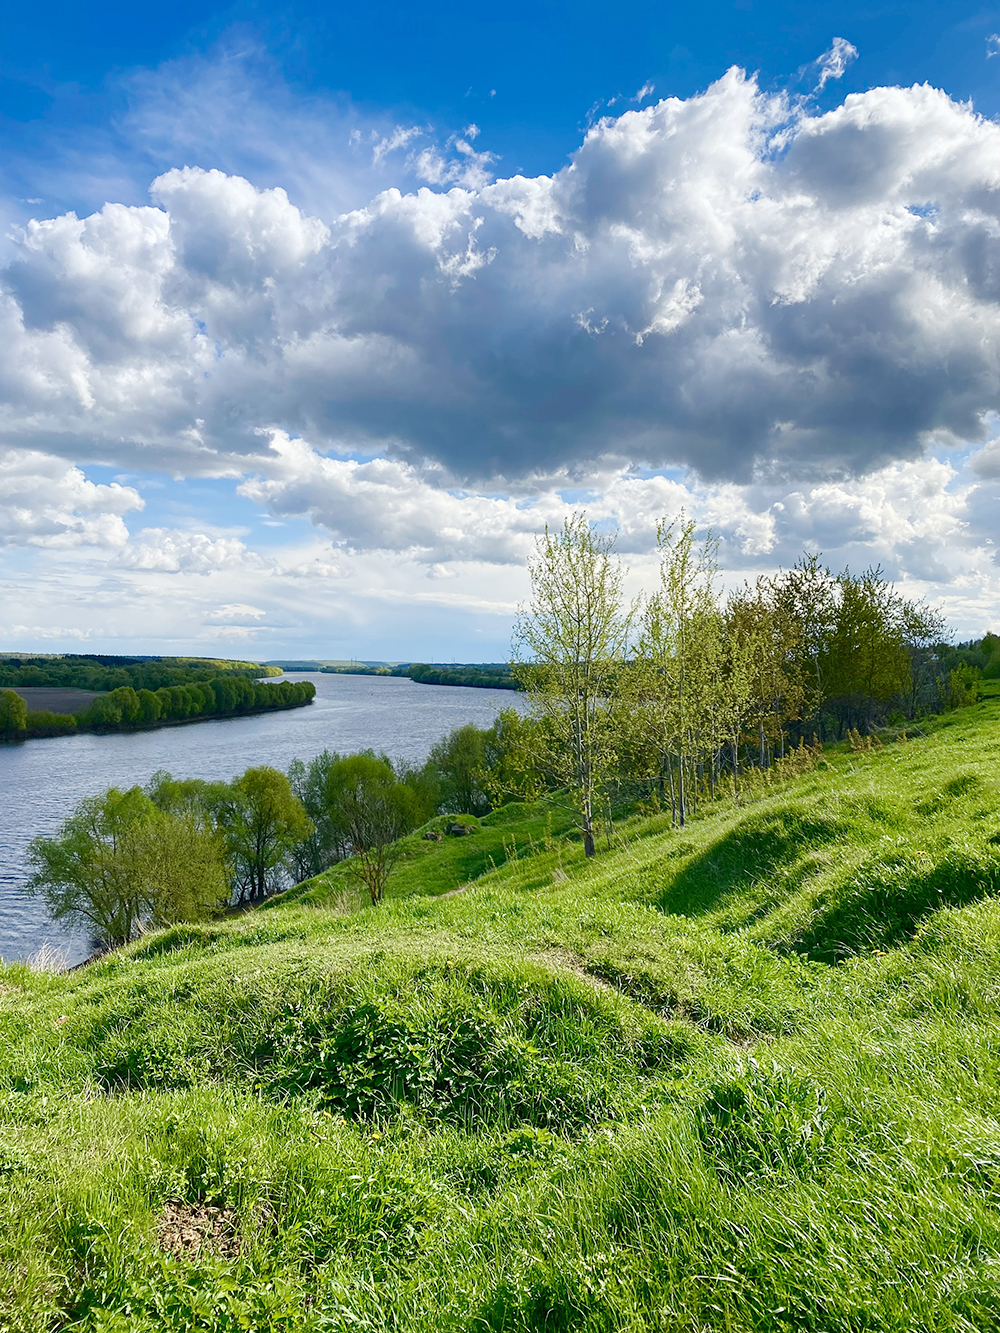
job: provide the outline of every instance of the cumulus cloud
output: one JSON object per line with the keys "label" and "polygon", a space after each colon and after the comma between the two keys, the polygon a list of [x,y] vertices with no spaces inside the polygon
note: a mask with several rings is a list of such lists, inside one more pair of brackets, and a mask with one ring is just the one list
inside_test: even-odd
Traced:
{"label": "cumulus cloud", "polygon": [[205,575],[226,569],[260,568],[264,563],[259,556],[249,551],[243,542],[235,537],[213,538],[206,534],[191,531],[147,528],[139,531],[122,553],[121,562],[124,567],[137,571],[184,572]]}
{"label": "cumulus cloud", "polygon": [[[359,451],[436,464],[454,482],[523,477],[615,459],[652,466],[685,465],[721,482],[769,476],[816,481],[919,457],[929,439],[983,439],[985,414],[999,406],[1000,128],[930,87],[873,89],[822,115],[788,105],[734,69],[698,97],[665,100],[593,126],[568,167],[550,177],[484,180],[427,164],[439,189],[385,190],[364,207],[324,220],[304,215],[280,189],[262,190],[218,171],[171,170],[154,183],[152,208],[110,204],[83,220],[70,215],[30,224],[4,277],[0,429],[17,446],[135,466],[236,476],[265,454],[271,428],[305,436],[324,451]],[[835,43],[823,69],[832,77],[850,52]],[[467,135],[455,158],[474,165],[482,158]]]}
{"label": "cumulus cloud", "polygon": [[0,544],[64,548],[83,546],[122,548],[128,540],[128,531],[121,515],[143,508],[144,502],[134,488],[114,482],[109,485],[96,484],[88,480],[80,469],[61,460],[35,451],[0,448]]}
{"label": "cumulus cloud", "polygon": [[387,553],[426,565],[429,579],[454,577],[456,564],[522,565],[542,527],[559,527],[570,512],[583,507],[591,520],[615,532],[619,551],[628,559],[645,560],[655,546],[657,523],[684,510],[721,539],[724,566],[735,571],[793,564],[805,549],[822,550],[834,565],[882,563],[896,576],[918,582],[948,584],[968,565],[967,553],[986,536],[973,512],[982,495],[975,476],[932,457],[892,464],[862,477],[802,485],[707,483],[679,475],[643,475],[611,469],[593,477],[593,487],[584,493],[555,477],[528,499],[447,488],[438,476],[397,460],[377,459],[365,463],[322,456],[304,442],[276,433],[263,472],[241,484],[240,492],[283,518],[305,517],[331,535],[344,554]]}

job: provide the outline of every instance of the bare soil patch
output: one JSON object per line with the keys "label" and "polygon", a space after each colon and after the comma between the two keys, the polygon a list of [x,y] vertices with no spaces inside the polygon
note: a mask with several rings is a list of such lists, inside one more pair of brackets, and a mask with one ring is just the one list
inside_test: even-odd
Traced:
{"label": "bare soil patch", "polygon": [[233,1210],[209,1205],[187,1204],[173,1200],[166,1203],[157,1225],[158,1242],[161,1249],[179,1259],[193,1260],[204,1251],[230,1258],[238,1256],[240,1246]]}
{"label": "bare soil patch", "polygon": [[66,687],[53,687],[18,687],[14,691],[25,700],[30,711],[49,711],[61,714],[79,714],[88,709],[95,699],[103,693]]}

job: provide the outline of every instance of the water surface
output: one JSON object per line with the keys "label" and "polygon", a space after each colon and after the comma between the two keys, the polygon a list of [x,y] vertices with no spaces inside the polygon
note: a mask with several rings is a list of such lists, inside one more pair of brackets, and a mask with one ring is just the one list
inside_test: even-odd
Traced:
{"label": "water surface", "polygon": [[0,746],[0,957],[8,962],[30,957],[46,942],[66,950],[69,963],[88,955],[89,942],[50,923],[40,902],[24,897],[19,890],[26,877],[24,854],[32,836],[53,833],[81,798],[114,785],[122,788],[145,783],[157,769],[166,769],[178,777],[228,780],[252,765],[269,764],[284,771],[295,756],[307,760],[326,749],[349,752],[371,747],[394,758],[421,764],[434,743],[452,728],[468,722],[487,727],[500,707],[523,707],[523,698],[515,692],[417,684],[405,678],[296,673],[290,680],[312,679],[318,691],[313,705],[288,711],[231,719],[219,719],[140,732],[101,735],[89,734],[33,740],[17,746]]}

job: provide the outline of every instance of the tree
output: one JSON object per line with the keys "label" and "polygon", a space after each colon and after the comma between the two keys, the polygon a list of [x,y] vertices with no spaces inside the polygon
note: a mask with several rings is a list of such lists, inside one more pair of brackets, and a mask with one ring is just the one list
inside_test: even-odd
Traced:
{"label": "tree", "polygon": [[275,888],[276,873],[289,850],[313,833],[314,827],[301,802],[292,791],[287,777],[272,766],[251,767],[230,785],[229,799],[222,815],[228,854],[232,863],[239,902],[263,898]]}
{"label": "tree", "polygon": [[0,736],[7,740],[12,740],[25,731],[27,724],[27,705],[23,697],[12,690],[4,689],[0,691]]}
{"label": "tree", "polygon": [[145,924],[156,927],[184,921],[199,921],[212,917],[227,905],[230,893],[230,875],[223,835],[191,813],[172,815],[157,810],[150,819],[141,823],[126,840],[125,855],[131,867],[130,873],[140,888]]}
{"label": "tree", "polygon": [[338,760],[330,769],[327,780],[327,799],[332,822],[342,833],[351,848],[354,873],[367,891],[373,905],[381,901],[392,869],[400,853],[398,841],[414,825],[415,815],[413,794],[406,784],[399,782],[388,758],[367,751]]}
{"label": "tree", "polygon": [[123,792],[115,788],[82,801],[54,838],[37,837],[29,847],[28,860],[33,871],[26,891],[42,896],[53,919],[70,919],[88,928],[103,945],[114,947],[128,942],[147,926],[202,918],[218,910],[228,897],[228,875],[221,838],[190,816],[175,816],[159,809],[139,787]]}
{"label": "tree", "polygon": [[552,534],[547,527],[529,564],[533,595],[527,609],[521,609],[515,632],[512,672],[526,692],[539,726],[537,766],[546,773],[547,787],[565,788],[569,794],[588,857],[594,855],[594,817],[606,800],[606,784],[615,770],[620,738],[614,706],[633,615],[624,604],[623,571],[612,553],[613,540],[593,531],[582,513],[566,519],[562,532]]}
{"label": "tree", "polygon": [[882,575],[881,568],[872,568],[857,576],[846,570],[836,578],[838,598],[833,628],[822,656],[826,699],[839,719],[841,734],[851,726],[867,732],[873,725],[879,705],[908,692],[910,681],[910,663],[905,638],[904,602]]}
{"label": "tree", "polygon": [[292,792],[300,801],[314,827],[314,831],[292,848],[290,853],[292,872],[297,883],[312,877],[347,856],[349,848],[343,831],[334,821],[327,797],[327,781],[331,767],[341,761],[341,755],[325,750],[306,764],[298,759],[293,760],[288,770],[288,778]]}
{"label": "tree", "polygon": [[730,595],[724,618],[721,675],[722,687],[718,693],[718,723],[721,735],[729,746],[733,794],[734,800],[739,801],[740,754],[742,740],[760,706],[759,687],[761,675],[759,663],[769,653],[768,630],[761,617],[759,603],[749,589],[745,588]]}
{"label": "tree", "polygon": [[223,824],[232,798],[232,791],[229,783],[220,780],[208,781],[197,779],[175,779],[167,770],[157,770],[144,789],[147,794],[157,808],[171,814],[190,816],[207,827],[218,828]]}
{"label": "tree", "polygon": [[823,672],[829,641],[836,623],[838,593],[836,580],[827,567],[820,565],[818,553],[806,553],[789,571],[784,571],[770,581],[771,600],[779,613],[793,628],[794,664],[805,693],[804,708],[808,714],[820,708],[826,693]]}
{"label": "tree", "polygon": [[480,815],[489,811],[490,801],[484,786],[485,733],[471,723],[454,729],[431,749],[428,764],[439,776],[442,807],[448,812]]}
{"label": "tree", "polygon": [[910,672],[909,685],[903,700],[905,715],[912,720],[922,706],[926,708],[932,701],[937,679],[938,654],[933,650],[940,643],[945,631],[944,617],[939,611],[923,602],[906,601],[900,606],[900,619],[903,643],[909,659]]}
{"label": "tree", "polygon": [[161,702],[156,693],[147,689],[137,690],[138,710],[137,720],[143,723],[151,724],[157,721],[161,715]]}
{"label": "tree", "polygon": [[674,819],[684,825],[691,796],[697,789],[697,767],[716,748],[711,742],[719,707],[718,686],[721,645],[721,619],[715,602],[716,544],[710,532],[699,549],[694,543],[695,523],[682,516],[675,524],[661,519],[657,533],[660,558],[659,590],[647,599],[642,618],[638,657],[630,674],[634,694],[638,695],[632,718],[648,735],[649,764],[662,789],[668,778]]}

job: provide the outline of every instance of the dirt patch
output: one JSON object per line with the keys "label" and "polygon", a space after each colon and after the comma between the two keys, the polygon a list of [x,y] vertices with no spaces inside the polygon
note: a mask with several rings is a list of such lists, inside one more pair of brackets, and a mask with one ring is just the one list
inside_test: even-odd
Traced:
{"label": "dirt patch", "polygon": [[66,687],[42,687],[18,687],[13,691],[24,699],[30,711],[49,711],[60,714],[78,714],[87,710],[96,698],[101,697],[103,693]]}
{"label": "dirt patch", "polygon": [[165,1204],[157,1226],[157,1239],[161,1249],[179,1259],[195,1260],[203,1251],[233,1259],[238,1255],[240,1246],[233,1210],[209,1205],[185,1204],[175,1200]]}

